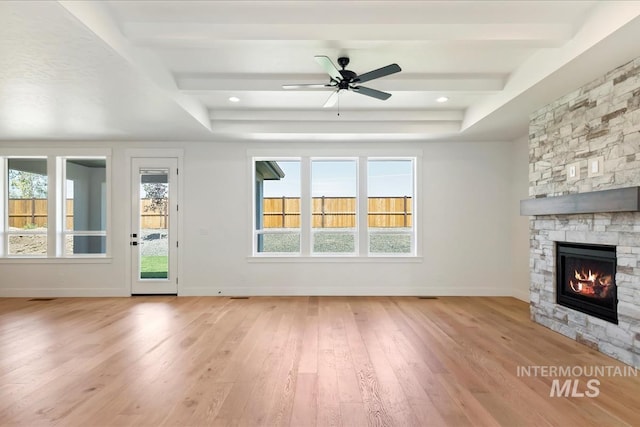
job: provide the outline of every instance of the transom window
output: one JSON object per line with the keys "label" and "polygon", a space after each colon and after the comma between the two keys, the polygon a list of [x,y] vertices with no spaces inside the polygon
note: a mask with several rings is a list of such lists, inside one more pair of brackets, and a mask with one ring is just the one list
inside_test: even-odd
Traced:
{"label": "transom window", "polygon": [[325,157],[269,158],[253,157],[254,211],[253,255],[261,256],[416,256],[415,205],[415,172],[416,158],[364,157]]}

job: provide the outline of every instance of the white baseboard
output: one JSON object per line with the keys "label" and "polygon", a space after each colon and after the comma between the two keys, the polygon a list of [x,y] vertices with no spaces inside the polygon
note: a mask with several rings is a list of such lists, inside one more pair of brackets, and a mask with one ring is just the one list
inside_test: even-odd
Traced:
{"label": "white baseboard", "polygon": [[[528,292],[520,292],[498,288],[475,288],[469,287],[447,288],[435,288],[413,287],[393,288],[383,287],[379,288],[329,287],[323,287],[322,289],[308,288],[243,286],[217,288],[203,287],[179,289],[178,296],[317,296],[512,296],[528,303],[529,297]],[[124,289],[100,288],[96,289],[78,288],[11,288],[7,289],[0,289],[0,297],[42,298],[61,297],[131,297],[130,290]]]}
{"label": "white baseboard", "polygon": [[10,288],[8,289],[0,289],[0,297],[40,298],[67,297],[127,297],[131,296],[129,289],[98,288],[96,289],[80,288],[59,288],[55,289],[47,288]]}
{"label": "white baseboard", "polygon": [[513,297],[528,303],[530,300],[530,295],[528,290],[514,290],[513,289],[512,294]]}
{"label": "white baseboard", "polygon": [[312,296],[429,296],[512,296],[512,291],[499,288],[473,288],[469,287],[451,288],[440,288],[406,287],[398,288],[382,287],[378,288],[372,287],[324,287],[320,289],[314,288],[295,288],[289,287],[232,286],[228,287],[214,288],[204,287],[179,289],[178,296]]}

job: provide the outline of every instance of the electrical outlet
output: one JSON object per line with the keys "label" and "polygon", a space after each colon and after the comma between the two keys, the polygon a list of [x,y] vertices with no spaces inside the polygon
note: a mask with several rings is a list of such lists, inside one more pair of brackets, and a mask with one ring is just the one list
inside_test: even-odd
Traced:
{"label": "electrical outlet", "polygon": [[575,163],[568,164],[566,167],[566,176],[568,181],[574,181],[580,179],[580,163],[578,162],[573,162]]}
{"label": "electrical outlet", "polygon": [[604,159],[603,155],[598,157],[590,158],[588,161],[588,176],[591,177],[601,176],[604,172],[603,167],[604,163]]}

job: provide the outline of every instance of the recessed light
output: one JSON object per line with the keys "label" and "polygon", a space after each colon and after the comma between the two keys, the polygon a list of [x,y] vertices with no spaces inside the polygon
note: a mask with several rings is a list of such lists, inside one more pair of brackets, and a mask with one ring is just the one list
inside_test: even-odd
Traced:
{"label": "recessed light", "polygon": [[448,97],[442,96],[438,98],[435,100],[439,103],[443,103],[448,101],[449,99]]}
{"label": "recessed light", "polygon": [[229,101],[236,103],[234,102],[239,102],[240,100],[239,98],[235,96],[228,97]]}

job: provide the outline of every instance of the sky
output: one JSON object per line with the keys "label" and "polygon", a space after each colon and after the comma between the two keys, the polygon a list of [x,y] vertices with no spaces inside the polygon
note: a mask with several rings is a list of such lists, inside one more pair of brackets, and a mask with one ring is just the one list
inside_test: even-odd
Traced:
{"label": "sky", "polygon": [[[355,161],[335,161],[313,160],[312,165],[312,197],[355,197],[357,189],[357,170]],[[412,167],[411,161],[405,160],[369,160],[368,165],[368,196],[411,196],[413,184]],[[277,161],[278,164],[285,174],[284,178],[278,181],[264,181],[264,197],[300,197],[300,163],[296,161]]]}

